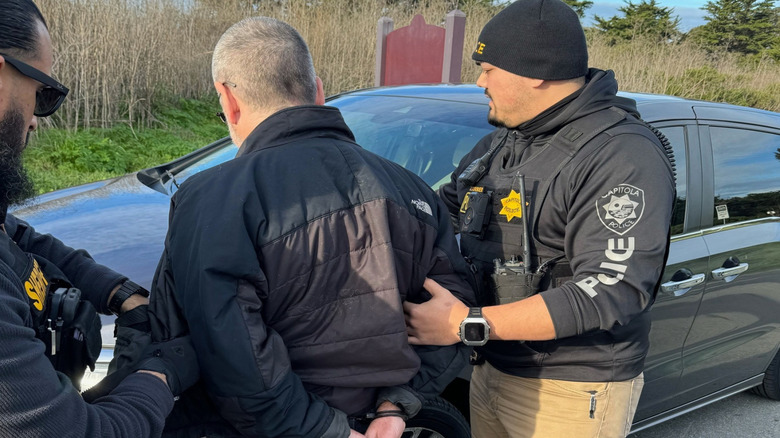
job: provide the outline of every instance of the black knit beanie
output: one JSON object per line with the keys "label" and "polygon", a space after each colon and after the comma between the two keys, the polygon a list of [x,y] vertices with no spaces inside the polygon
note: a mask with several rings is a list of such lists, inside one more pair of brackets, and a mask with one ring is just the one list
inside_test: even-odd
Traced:
{"label": "black knit beanie", "polygon": [[472,59],[478,62],[485,62],[518,75],[531,78],[549,80],[562,80],[586,76],[588,69],[588,56],[585,36],[577,15],[572,8],[560,0],[519,0],[509,5],[486,24],[481,33]]}

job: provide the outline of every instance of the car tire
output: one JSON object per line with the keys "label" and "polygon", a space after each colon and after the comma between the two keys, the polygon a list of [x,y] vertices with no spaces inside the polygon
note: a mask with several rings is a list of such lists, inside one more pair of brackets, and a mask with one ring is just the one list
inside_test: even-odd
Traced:
{"label": "car tire", "polygon": [[438,396],[437,398],[427,401],[416,416],[408,420],[402,438],[470,438],[471,434],[469,425],[465,418],[455,406]]}
{"label": "car tire", "polygon": [[778,352],[769,365],[766,370],[762,384],[753,388],[752,391],[757,394],[773,400],[780,400],[780,352]]}

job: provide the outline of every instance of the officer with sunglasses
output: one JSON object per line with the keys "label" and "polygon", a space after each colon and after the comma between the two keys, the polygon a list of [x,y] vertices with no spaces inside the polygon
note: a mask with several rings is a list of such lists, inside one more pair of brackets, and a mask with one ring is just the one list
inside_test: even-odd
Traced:
{"label": "officer with sunglasses", "polygon": [[[149,293],[122,275],[94,262],[86,252],[72,249],[50,235],[39,234],[29,225],[7,213],[7,207],[34,195],[33,187],[22,166],[21,156],[31,132],[37,128],[38,118],[53,115],[68,94],[68,89],[51,77],[53,58],[51,39],[43,16],[32,0],[0,0],[0,436],[139,437],[160,436],[164,421],[174,404],[174,397],[197,380],[198,366],[188,339],[183,338],[152,345],[150,336],[142,331],[134,332],[143,347],[131,357],[122,358],[132,371],[121,383],[115,381],[92,403],[87,403],[77,389],[78,380],[72,381],[62,365],[90,348],[86,344],[73,341],[75,334],[87,338],[90,319],[100,327],[95,311],[118,314],[121,321],[132,317],[142,322]],[[67,348],[76,345],[84,348],[78,352]],[[81,321],[72,315],[87,315]]]}

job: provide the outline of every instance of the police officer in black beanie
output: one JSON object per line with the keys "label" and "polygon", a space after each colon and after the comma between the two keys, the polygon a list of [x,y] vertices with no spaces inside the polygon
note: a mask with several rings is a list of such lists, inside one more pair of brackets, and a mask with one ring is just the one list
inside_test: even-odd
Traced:
{"label": "police officer in black beanie", "polygon": [[668,252],[669,228],[675,188],[673,166],[661,140],[640,120],[634,101],[616,96],[617,84],[613,72],[589,68],[585,36],[576,13],[561,0],[519,0],[504,9],[486,24],[471,56],[483,70],[477,82],[489,99],[489,121],[498,128],[467,154],[440,193],[461,235],[461,251],[477,267],[480,307],[469,309],[431,279],[426,284],[434,298],[420,305],[406,304],[409,339],[412,344],[445,345],[460,342],[475,346],[476,358],[470,393],[472,433],[477,438],[512,437],[627,436],[643,385],[643,367],[649,344],[650,310]]}

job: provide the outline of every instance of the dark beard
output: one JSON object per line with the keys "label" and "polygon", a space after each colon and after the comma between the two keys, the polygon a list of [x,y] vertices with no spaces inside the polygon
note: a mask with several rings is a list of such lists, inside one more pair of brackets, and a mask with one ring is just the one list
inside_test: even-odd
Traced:
{"label": "dark beard", "polygon": [[[495,127],[502,128],[507,126],[502,122],[498,120],[490,114],[490,109],[488,112],[487,119],[489,124]],[[492,98],[488,92],[489,91],[485,90],[484,94],[487,98],[492,100]]]}
{"label": "dark beard", "polygon": [[28,139],[27,135],[21,136],[25,131],[25,121],[21,112],[12,108],[0,122],[0,213],[4,215],[7,208],[11,205],[20,204],[32,197],[35,193],[33,184],[23,166],[22,159],[22,154]]}
{"label": "dark beard", "polygon": [[501,122],[489,115],[488,116],[488,121],[490,125],[500,128],[507,127],[503,122]]}

